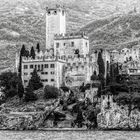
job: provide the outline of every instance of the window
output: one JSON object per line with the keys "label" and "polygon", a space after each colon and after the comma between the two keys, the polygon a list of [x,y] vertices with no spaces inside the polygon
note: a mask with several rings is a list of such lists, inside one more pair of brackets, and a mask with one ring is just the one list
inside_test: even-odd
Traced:
{"label": "window", "polygon": [[48,64],[45,64],[45,68],[48,68]]}
{"label": "window", "polygon": [[40,65],[38,65],[38,70],[40,70]]}
{"label": "window", "polygon": [[35,65],[35,69],[37,69],[37,65]]}
{"label": "window", "polygon": [[41,72],[42,76],[44,73],[45,72]]}
{"label": "window", "polygon": [[34,73],[32,72],[29,74],[32,75]]}
{"label": "window", "polygon": [[50,67],[53,68],[56,66],[53,64],[51,64]]}
{"label": "window", "polygon": [[74,42],[71,42],[71,46],[74,47]]}
{"label": "window", "polygon": [[59,48],[59,43],[56,43],[56,48]]}
{"label": "window", "polygon": [[45,72],[43,73],[47,75],[48,73],[49,72]]}
{"label": "window", "polygon": [[54,14],[57,14],[57,11],[54,11]]}
{"label": "window", "polygon": [[87,48],[88,44],[86,41],[86,46]]}
{"label": "window", "polygon": [[28,69],[28,65],[24,65],[24,69]]}
{"label": "window", "polygon": [[24,75],[28,75],[28,73],[24,73]]}
{"label": "window", "polygon": [[51,82],[54,82],[54,79],[51,79]]}
{"label": "window", "polygon": [[42,71],[44,67],[44,66],[42,63],[41,68]]}
{"label": "window", "polygon": [[48,79],[43,80],[46,82],[48,82]]}
{"label": "window", "polygon": [[30,69],[33,69],[33,65],[30,65]]}
{"label": "window", "polygon": [[55,74],[54,70],[52,73],[51,71],[51,75],[54,75]]}
{"label": "window", "polygon": [[62,14],[64,17],[64,13],[65,13],[63,9]]}
{"label": "window", "polygon": [[65,46],[66,44],[67,43],[62,44]]}

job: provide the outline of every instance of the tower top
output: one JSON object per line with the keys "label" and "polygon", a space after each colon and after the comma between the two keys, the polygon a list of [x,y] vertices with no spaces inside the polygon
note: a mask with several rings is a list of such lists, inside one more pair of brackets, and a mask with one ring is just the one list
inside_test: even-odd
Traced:
{"label": "tower top", "polygon": [[56,6],[52,8],[46,7],[46,10],[48,14],[54,13],[55,14],[59,11],[60,12],[61,11],[65,11],[65,7],[60,5],[54,5]]}

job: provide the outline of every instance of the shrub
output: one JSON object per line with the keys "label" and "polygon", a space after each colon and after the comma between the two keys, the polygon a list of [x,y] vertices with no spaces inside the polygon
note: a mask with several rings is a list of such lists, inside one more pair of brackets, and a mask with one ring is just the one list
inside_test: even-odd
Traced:
{"label": "shrub", "polygon": [[59,92],[58,88],[57,88],[53,86],[46,85],[44,91],[44,97],[47,99],[54,99],[58,98],[59,94]]}

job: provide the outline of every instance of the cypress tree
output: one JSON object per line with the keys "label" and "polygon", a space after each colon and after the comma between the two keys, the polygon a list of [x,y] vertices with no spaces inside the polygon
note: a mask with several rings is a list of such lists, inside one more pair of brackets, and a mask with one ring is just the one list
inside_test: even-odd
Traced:
{"label": "cypress tree", "polygon": [[26,48],[25,50],[25,45],[23,43],[20,53],[21,56],[25,56]]}
{"label": "cypress tree", "polygon": [[35,68],[32,74],[31,79],[29,81],[32,85],[33,86],[33,90],[37,90],[42,87],[43,87],[43,85],[40,79],[40,78],[37,73],[36,69]]}
{"label": "cypress tree", "polygon": [[25,56],[26,48],[25,50],[25,45],[23,44],[21,49],[20,52],[19,62],[19,66],[18,70],[20,77],[21,75],[22,71],[21,73],[22,67],[22,57]]}
{"label": "cypress tree", "polygon": [[30,53],[30,58],[31,56],[34,60],[35,58],[35,52],[33,47],[32,46]]}
{"label": "cypress tree", "polygon": [[37,100],[37,97],[33,91],[35,90],[33,90],[33,86],[30,80],[26,89],[25,96],[25,98],[24,98],[26,102],[33,101]]}
{"label": "cypress tree", "polygon": [[103,53],[99,52],[98,57],[97,64],[98,62],[99,70],[99,76],[101,73],[104,77],[105,72],[105,68],[104,63],[102,56],[102,54]]}
{"label": "cypress tree", "polygon": [[41,44],[37,43],[37,47],[36,47],[38,54],[40,51],[40,45]]}
{"label": "cypress tree", "polygon": [[24,88],[22,82],[21,76],[19,74],[18,77],[18,95],[20,99],[23,97],[24,92]]}

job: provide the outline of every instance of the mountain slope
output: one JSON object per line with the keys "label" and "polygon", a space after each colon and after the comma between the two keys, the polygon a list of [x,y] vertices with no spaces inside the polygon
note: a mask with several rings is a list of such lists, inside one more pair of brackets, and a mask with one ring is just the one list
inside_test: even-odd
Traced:
{"label": "mountain slope", "polygon": [[[13,67],[15,62],[15,52],[20,49],[23,43],[28,47],[35,46],[39,42],[42,48],[45,48],[45,6],[52,7],[57,4],[61,4],[65,6],[67,14],[67,32],[77,31],[80,30],[87,31],[90,38],[90,44],[95,47],[106,46],[102,44],[107,44],[107,48],[109,45],[113,45],[120,41],[122,42],[127,41],[134,35],[130,33],[135,31],[128,29],[121,29],[124,31],[117,32],[117,24],[121,23],[121,16],[131,10],[136,6],[136,7],[140,4],[139,0],[124,0],[21,0],[1,0],[0,3],[0,62],[0,70],[7,69]],[[136,23],[132,22],[132,26],[135,26]],[[139,32],[137,32],[135,36],[139,36]],[[139,18],[137,18],[137,22],[139,22]],[[135,38],[138,39],[139,37]],[[110,18],[107,17],[110,16]]]}
{"label": "mountain slope", "polygon": [[[98,20],[89,24],[80,30],[81,31],[87,32],[87,33],[89,36],[90,40],[90,44],[92,48],[100,48],[98,47],[107,48],[114,48],[129,47],[134,45],[139,44],[140,38],[140,15],[135,13],[126,15],[122,16],[119,16],[115,18],[111,18],[103,20]],[[97,26],[99,27],[95,28],[93,28]],[[102,25],[104,26],[100,26],[100,24]]]}

